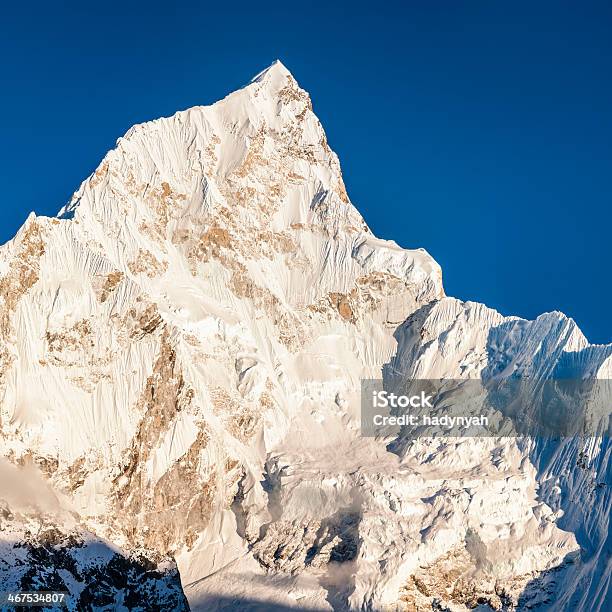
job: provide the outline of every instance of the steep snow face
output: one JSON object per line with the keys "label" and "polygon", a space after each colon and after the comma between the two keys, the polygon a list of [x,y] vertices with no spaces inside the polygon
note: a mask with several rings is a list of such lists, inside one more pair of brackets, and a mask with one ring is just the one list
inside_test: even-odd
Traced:
{"label": "steep snow face", "polygon": [[[502,315],[482,305],[445,298],[425,306],[408,318],[397,330],[398,349],[391,362],[384,367],[386,376],[404,378],[489,378],[517,376],[538,382],[549,378],[601,379],[608,380],[612,377],[612,345],[590,345],[572,320],[557,312],[542,315],[532,322]],[[609,437],[602,439],[592,437],[557,440],[536,438],[520,440],[516,447],[537,471],[535,478],[540,504],[531,509],[536,517],[542,511],[562,529],[575,533],[581,556],[562,572],[556,571],[536,578],[525,587],[519,607],[537,604],[550,610],[606,610],[610,608],[609,519],[612,514],[610,446]],[[403,462],[412,461],[415,454],[431,453],[439,460],[439,441],[420,441],[396,444]],[[488,543],[497,549],[505,544],[496,537]],[[472,441],[469,446],[471,452],[481,441]],[[514,503],[512,496],[507,503]]]}
{"label": "steep snow face", "polygon": [[[511,439],[419,440],[390,453],[388,441],[361,437],[359,428],[360,380],[388,375],[467,378],[528,374],[544,379],[562,366],[580,377],[610,377],[612,347],[590,347],[572,321],[555,312],[528,322],[444,297],[440,268],[424,250],[406,250],[373,236],[347,196],[339,166],[306,94],[278,61],[240,90],[210,107],[197,107],[130,129],[54,219],[30,217],[17,236],[0,250],[0,449],[11,463],[35,466],[76,517],[62,538],[75,530],[132,560],[134,551],[157,569],[160,583],[175,597],[171,558],[176,560],[191,610],[229,606],[267,609],[273,602],[298,609],[423,609],[437,600],[455,611],[481,604],[496,608],[535,603],[544,589],[558,589],[563,606],[571,607],[571,587],[603,610],[608,576],[604,544],[610,507],[609,488],[596,487],[608,465],[605,447],[595,440],[585,452],[578,442],[552,447]],[[28,516],[2,531],[7,552],[12,540],[24,539]],[[595,517],[586,518],[587,502],[574,500],[593,488]],[[574,477],[576,461],[585,461],[584,476]],[[578,557],[579,544],[588,551],[588,559]],[[554,586],[562,574],[566,587]]]}

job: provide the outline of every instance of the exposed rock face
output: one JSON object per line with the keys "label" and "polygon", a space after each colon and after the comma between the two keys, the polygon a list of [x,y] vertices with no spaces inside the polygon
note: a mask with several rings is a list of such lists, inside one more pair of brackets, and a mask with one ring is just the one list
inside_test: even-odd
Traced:
{"label": "exposed rock face", "polygon": [[[505,317],[485,307],[444,297],[440,268],[423,249],[410,251],[374,237],[348,198],[338,163],[306,94],[279,62],[243,89],[212,106],[195,108],[130,129],[55,219],[30,218],[15,239],[0,249],[0,449],[12,464],[37,466],[76,524],[54,519],[53,553],[25,533],[29,518],[22,513],[2,535],[7,558],[19,558],[27,575],[71,571],[84,608],[149,597],[150,609],[185,609],[173,558],[191,609],[269,609],[274,605],[298,609],[337,610],[527,608],[545,584],[555,609],[605,609],[609,576],[606,542],[610,502],[609,446],[601,440],[556,443],[511,439],[425,439],[395,444],[359,435],[360,379],[402,375],[424,378],[475,378],[521,372],[538,380],[563,369],[575,377],[611,377],[612,346],[591,347],[572,321],[555,312],[531,322]],[[86,576],[77,564],[90,545],[115,551]]]}
{"label": "exposed rock face", "polygon": [[[17,468],[2,459],[0,463],[0,475],[3,485],[3,498],[0,504],[0,583],[4,592],[54,591],[68,594],[65,601],[67,609],[72,611],[113,610],[120,609],[158,611],[172,610],[185,611],[189,610],[175,563],[170,556],[152,554],[151,550],[132,548],[128,553],[92,533],[66,506],[66,500],[55,494],[38,472],[26,466]],[[8,605],[3,610],[26,609]],[[58,609],[52,606],[43,609]]]}

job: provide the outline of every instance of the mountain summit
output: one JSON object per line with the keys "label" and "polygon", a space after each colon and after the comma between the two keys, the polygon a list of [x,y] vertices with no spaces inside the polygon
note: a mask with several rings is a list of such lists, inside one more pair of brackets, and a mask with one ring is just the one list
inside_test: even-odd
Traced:
{"label": "mountain summit", "polygon": [[[0,504],[3,590],[49,588],[71,592],[70,610],[143,599],[163,609],[271,609],[274,605],[315,610],[453,609],[529,607],[555,594],[555,609],[605,609],[609,576],[605,548],[610,502],[609,446],[604,439],[543,441],[512,438],[422,438],[393,445],[389,440],[360,435],[360,383],[389,373],[416,378],[466,379],[520,372],[539,381],[562,368],[573,377],[611,378],[612,346],[590,346],[575,324],[558,312],[530,321],[503,316],[485,306],[444,296],[440,266],[422,249],[406,250],[373,236],[347,195],[340,167],[307,95],[284,66],[277,61],[242,88],[210,107],[197,107],[131,128],[55,218],[30,216],[15,238],[0,249],[0,442],[10,485]],[[45,494],[23,497],[23,486]]]}
{"label": "mountain summit", "polygon": [[288,78],[293,78],[290,72],[282,62],[277,59],[268,67],[251,79],[251,83],[256,82],[260,82],[266,79],[275,79],[281,82]]}

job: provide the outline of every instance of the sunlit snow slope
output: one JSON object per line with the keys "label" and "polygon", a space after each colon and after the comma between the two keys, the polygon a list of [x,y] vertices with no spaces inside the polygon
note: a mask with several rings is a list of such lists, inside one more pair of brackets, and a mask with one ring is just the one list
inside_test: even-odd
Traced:
{"label": "sunlit snow slope", "polygon": [[[90,586],[106,575],[108,597],[128,609],[140,597],[164,609],[184,609],[179,580],[192,610],[270,610],[273,605],[309,610],[525,609],[539,603],[554,610],[604,610],[610,607],[610,446],[606,440],[422,439],[388,450],[388,442],[359,435],[359,380],[392,373],[424,378],[462,378],[522,374],[544,379],[562,370],[576,377],[612,378],[612,346],[590,346],[572,320],[552,312],[532,322],[505,317],[481,305],[444,297],[440,268],[424,250],[406,250],[373,236],[347,196],[337,156],[331,151],[308,96],[279,61],[240,90],[210,107],[198,107],[131,128],[55,219],[31,216],[14,239],[0,249],[0,445],[9,469],[45,480],[46,500],[20,492],[22,478],[9,478],[0,494],[0,582],[16,588],[54,579],[53,588],[72,592],[71,609],[103,609]],[[33,553],[49,544],[77,560],[73,564]],[[115,579],[129,572],[131,582]]]}

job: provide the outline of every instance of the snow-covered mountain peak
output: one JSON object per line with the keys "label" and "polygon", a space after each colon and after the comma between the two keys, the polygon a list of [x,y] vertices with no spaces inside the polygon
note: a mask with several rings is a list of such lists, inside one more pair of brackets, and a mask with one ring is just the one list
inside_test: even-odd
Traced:
{"label": "snow-covered mountain peak", "polygon": [[[246,161],[253,163],[257,159],[263,167],[263,155],[275,152],[284,154],[287,167],[290,163],[313,162],[323,166],[333,166],[332,174],[340,175],[338,160],[328,147],[323,129],[313,113],[308,93],[301,89],[285,67],[277,61],[253,79],[250,84],[209,107],[197,106],[168,117],[133,126],[117,144],[117,148],[109,153],[95,172],[82,186],[69,205],[60,211],[60,217],[75,210],[87,187],[96,186],[107,173],[110,164],[125,164],[138,155],[151,158],[150,174],[176,178],[177,171],[197,170],[209,179],[227,179]],[[242,166],[243,175],[249,169]],[[149,182],[156,176],[147,176]]]}
{"label": "snow-covered mountain peak", "polygon": [[251,79],[251,83],[261,83],[266,82],[270,83],[281,82],[289,77],[293,78],[292,74],[282,62],[278,58],[269,66],[260,72],[254,77]]}
{"label": "snow-covered mountain peak", "polygon": [[516,604],[521,594],[531,606],[541,584],[550,585],[585,541],[590,547],[588,564],[580,564],[559,589],[568,598],[581,580],[580,597],[604,604],[595,582],[598,572],[609,576],[603,543],[611,502],[598,482],[607,480],[607,447],[600,441],[570,441],[548,446],[514,439],[420,439],[409,443],[362,437],[360,429],[360,381],[388,375],[427,378],[478,378],[523,373],[537,381],[561,372],[578,377],[610,375],[612,346],[591,347],[572,321],[554,312],[531,321],[504,316],[483,305],[444,297],[440,266],[422,249],[408,250],[373,236],[346,193],[339,163],[313,110],[310,99],[279,61],[248,85],[211,106],[200,106],[133,127],[85,181],[56,219],[31,216],[14,240],[0,248],[0,450],[15,466],[35,466],[77,517],[69,535],[59,525],[0,506],[3,557],[13,554],[12,540],[26,541],[33,553],[19,552],[20,571],[0,569],[0,583],[30,587],[29,576],[48,575],[34,561],[48,542],[29,537],[30,523],[78,558],[80,547],[104,551],[91,571],[74,562],[71,588],[84,589],[88,580],[104,580],[126,566],[137,583],[154,567],[160,608],[182,609],[184,601],[170,557],[175,559],[192,609],[212,610],[227,598],[314,609],[381,609],[404,602],[418,610],[444,600],[454,610]]}
{"label": "snow-covered mountain peak", "polygon": [[[227,268],[229,260],[240,266],[261,267],[262,257],[275,260],[284,270],[272,276],[262,271],[261,283],[281,299],[308,304],[329,292],[349,290],[355,277],[366,272],[392,273],[402,278],[429,278],[426,291],[433,296],[442,295],[440,267],[422,250],[405,251],[393,243],[374,239],[359,212],[352,206],[345,188],[338,159],[328,145],[324,130],[313,112],[310,98],[279,61],[255,77],[251,84],[209,107],[196,107],[165,118],[135,126],[118,143],[60,213],[61,218],[75,217],[74,231],[120,269],[135,281],[145,271],[151,285],[160,288],[181,278],[190,283],[198,276],[198,254],[209,251],[211,236]],[[323,255],[327,251],[351,264],[339,276]],[[306,273],[308,284],[297,280]]]}

